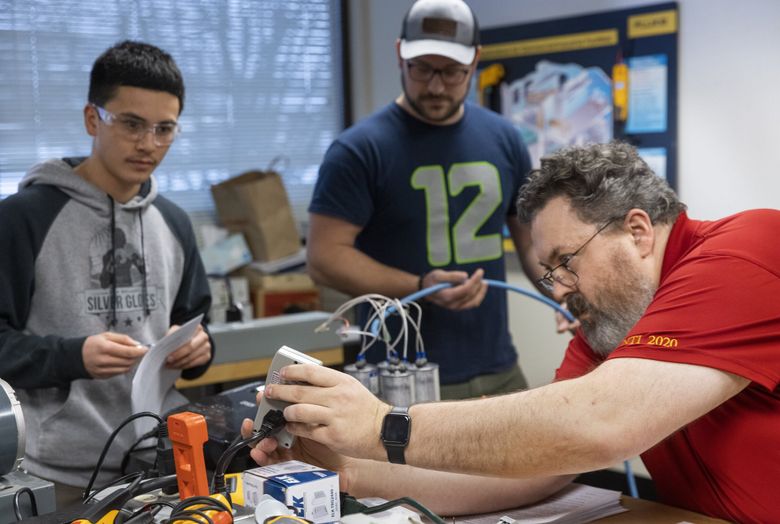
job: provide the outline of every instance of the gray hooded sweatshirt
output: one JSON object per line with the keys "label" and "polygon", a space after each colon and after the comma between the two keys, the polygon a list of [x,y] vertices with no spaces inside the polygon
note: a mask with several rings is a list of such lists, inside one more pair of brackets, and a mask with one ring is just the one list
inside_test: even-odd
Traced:
{"label": "gray hooded sweatshirt", "polygon": [[[122,205],[72,171],[79,159],[50,160],[33,167],[20,184],[19,192],[0,202],[0,376],[14,387],[19,397],[26,423],[25,469],[40,477],[75,486],[85,487],[109,436],[131,413],[130,396],[133,371],[107,379],[91,379],[83,363],[82,348],[86,337],[108,331],[123,333],[144,344],[163,338],[171,324],[182,324],[210,308],[210,293],[189,218],[181,209],[157,193],[154,177],[144,184],[137,196]],[[138,438],[131,424],[119,433],[102,467],[98,483],[117,477],[123,455]],[[163,406],[163,412],[185,402],[179,393],[171,389]],[[205,371],[209,364],[183,371],[184,378],[195,378]]]}

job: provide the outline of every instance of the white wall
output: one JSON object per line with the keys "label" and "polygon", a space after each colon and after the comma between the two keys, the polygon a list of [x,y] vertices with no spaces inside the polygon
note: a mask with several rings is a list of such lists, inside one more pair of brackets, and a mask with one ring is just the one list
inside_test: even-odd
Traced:
{"label": "white wall", "polygon": [[[712,219],[744,209],[760,207],[780,208],[780,0],[679,0],[680,20],[678,47],[679,56],[678,139],[678,191],[693,218]],[[412,0],[350,0],[354,110],[356,118],[363,117],[393,100],[401,91],[394,47],[402,19]],[[510,293],[511,328],[523,367],[533,387],[549,382],[561,358],[568,337],[554,334],[552,315],[548,309],[529,299]],[[661,2],[634,0],[468,0],[483,27],[494,27],[652,4]],[[508,281],[521,286],[531,287],[512,257]]]}

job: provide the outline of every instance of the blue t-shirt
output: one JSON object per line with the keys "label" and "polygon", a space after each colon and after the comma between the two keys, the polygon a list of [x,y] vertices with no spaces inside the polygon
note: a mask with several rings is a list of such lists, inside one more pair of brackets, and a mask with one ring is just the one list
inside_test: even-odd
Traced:
{"label": "blue t-shirt", "polygon": [[[455,124],[444,126],[430,125],[415,118],[393,103],[341,133],[328,150],[321,166],[309,211],[342,219],[363,228],[356,239],[356,247],[379,262],[419,275],[434,269],[473,271],[483,267],[486,278],[506,280],[502,235],[507,216],[515,213],[516,196],[530,169],[529,157],[518,132],[507,120],[489,110],[467,103],[463,118]],[[479,375],[505,371],[516,363],[517,356],[508,329],[506,291],[490,288],[480,307],[464,311],[452,311],[423,301],[422,334],[429,360],[440,364],[440,377],[443,384],[463,382]],[[385,357],[372,349],[368,359],[376,361]],[[414,356],[413,344],[409,349],[411,360]]]}

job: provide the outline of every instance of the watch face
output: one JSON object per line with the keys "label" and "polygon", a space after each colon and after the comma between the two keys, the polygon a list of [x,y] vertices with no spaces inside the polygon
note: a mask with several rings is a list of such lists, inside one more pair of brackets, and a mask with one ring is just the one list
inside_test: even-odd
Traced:
{"label": "watch face", "polygon": [[390,444],[407,445],[410,434],[410,417],[406,414],[390,413],[384,418],[383,423],[381,437],[385,444]]}

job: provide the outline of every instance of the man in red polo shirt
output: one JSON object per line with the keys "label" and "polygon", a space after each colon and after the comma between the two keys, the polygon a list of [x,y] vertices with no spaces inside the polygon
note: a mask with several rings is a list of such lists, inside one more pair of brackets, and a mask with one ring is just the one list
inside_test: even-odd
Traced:
{"label": "man in red polo shirt", "polygon": [[[415,494],[433,476],[400,466],[376,467],[389,445],[402,446],[402,461],[421,468],[504,477],[518,488],[490,501],[496,506],[521,502],[522,477],[538,483],[561,481],[562,476],[602,468],[641,453],[663,502],[737,522],[780,522],[780,387],[780,214],[777,210],[751,210],[716,221],[689,220],[684,206],[665,182],[654,174],[629,144],[614,143],[562,150],[545,159],[520,192],[518,217],[530,224],[534,253],[546,271],[539,283],[567,305],[581,323],[552,384],[532,390],[475,401],[422,404],[409,408],[410,432],[387,439],[400,413],[375,399],[351,377],[314,365],[285,367],[283,378],[319,386],[270,386],[267,396],[297,403],[284,411],[290,432],[316,441],[352,459],[327,458],[344,473],[351,490],[366,492],[399,482],[382,496]],[[437,489],[450,500],[473,497],[473,482],[448,482],[446,473],[436,473]],[[275,443],[264,441],[252,455],[266,461]],[[361,473],[372,468],[373,479]],[[422,491],[438,504],[436,495]]]}

